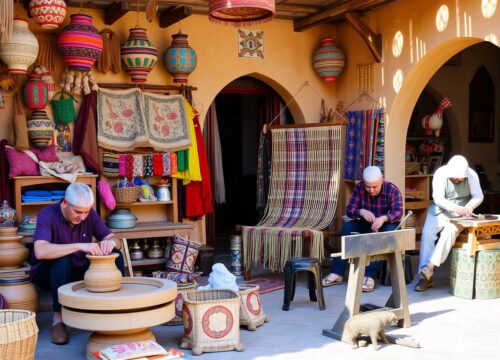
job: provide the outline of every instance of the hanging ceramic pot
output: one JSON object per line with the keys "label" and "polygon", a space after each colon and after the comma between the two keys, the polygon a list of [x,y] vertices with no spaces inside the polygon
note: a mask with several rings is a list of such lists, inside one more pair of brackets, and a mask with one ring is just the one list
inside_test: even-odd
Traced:
{"label": "hanging ceramic pot", "polygon": [[48,117],[44,110],[33,110],[30,120],[27,121],[28,135],[29,139],[33,146],[38,148],[42,148],[47,147],[50,143],[53,136],[54,130],[54,124]]}
{"label": "hanging ceramic pot", "polygon": [[86,255],[90,262],[89,268],[84,275],[84,281],[87,290],[91,292],[108,292],[120,290],[122,279],[122,275],[116,266],[115,260],[118,256],[117,252],[112,254],[98,256],[90,255]]}
{"label": "hanging ceramic pot", "polygon": [[173,77],[173,81],[177,83],[187,83],[187,79],[190,73],[191,73],[195,70],[197,63],[197,58],[196,53],[188,44],[187,37],[189,36],[180,32],[179,33],[172,35],[172,43],[169,48],[167,48],[164,54],[164,64],[167,70]]}
{"label": "hanging ceramic pot", "polygon": [[147,36],[146,29],[138,27],[129,29],[129,36],[127,40],[121,48],[121,58],[126,71],[131,77],[131,81],[139,83],[146,82],[149,72],[153,69],[157,62],[158,55],[158,51],[148,39]]}
{"label": "hanging ceramic pot", "polygon": [[48,91],[46,82],[42,78],[41,74],[30,73],[23,90],[23,99],[25,104],[28,108],[33,110],[40,109],[44,109],[47,103],[48,99]]}
{"label": "hanging ceramic pot", "polygon": [[339,47],[335,43],[335,39],[327,38],[321,41],[321,45],[315,52],[313,58],[313,68],[325,82],[335,82],[339,74],[341,73],[345,66],[345,56]]}
{"label": "hanging ceramic pot", "polygon": [[12,37],[10,41],[0,42],[0,57],[7,65],[10,73],[19,74],[26,74],[27,68],[37,60],[39,48],[38,42],[34,34],[30,32],[27,20],[15,18],[14,20]]}
{"label": "hanging ceramic pot", "polygon": [[45,29],[55,29],[61,25],[65,19],[67,6],[64,0],[31,0],[29,4],[29,11],[35,22]]}
{"label": "hanging ceramic pot", "polygon": [[[7,200],[4,200],[1,207],[0,205],[0,228],[8,227],[12,227],[15,226],[16,222],[16,212],[13,208],[9,206]],[[4,233],[0,233],[1,236]]]}
{"label": "hanging ceramic pot", "polygon": [[60,34],[57,40],[57,45],[60,53],[70,70],[78,70],[89,71],[102,52],[103,45],[103,41],[102,37],[96,28],[92,24],[92,17],[85,14],[74,14],[70,16],[71,20],[69,25],[66,26]]}

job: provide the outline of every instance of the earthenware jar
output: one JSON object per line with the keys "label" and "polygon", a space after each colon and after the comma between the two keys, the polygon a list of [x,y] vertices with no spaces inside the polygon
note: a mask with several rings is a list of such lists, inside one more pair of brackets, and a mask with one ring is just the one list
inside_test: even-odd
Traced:
{"label": "earthenware jar", "polygon": [[176,83],[187,83],[188,76],[195,70],[197,63],[197,56],[195,50],[188,45],[187,35],[180,32],[172,35],[172,44],[165,50],[164,57],[164,64],[167,70],[173,77],[173,81]]}
{"label": "earthenware jar", "polygon": [[38,295],[28,275],[14,276],[2,275],[0,278],[0,292],[6,300],[10,309],[20,309],[37,312],[38,308]]}
{"label": "earthenware jar", "polygon": [[153,241],[153,245],[149,248],[147,253],[148,257],[149,258],[154,259],[161,258],[163,255],[163,251],[161,247],[158,242],[158,238]]}
{"label": "earthenware jar", "polygon": [[121,48],[121,59],[122,59],[125,71],[131,76],[131,81],[139,83],[146,82],[149,72],[153,69],[157,62],[158,52],[154,45],[149,40],[147,36],[146,29],[138,27],[129,29],[129,36],[127,40]]}
{"label": "earthenware jar", "polygon": [[122,275],[116,266],[115,261],[119,254],[114,253],[107,255],[96,256],[94,255],[86,255],[90,262],[89,268],[84,275],[84,280],[87,290],[91,292],[108,292],[120,290],[122,279]]}
{"label": "earthenware jar", "polygon": [[27,260],[28,256],[28,249],[21,244],[22,236],[18,236],[14,234],[15,235],[0,235],[0,270],[15,269],[19,268],[23,262]]}
{"label": "earthenware jar", "polygon": [[50,143],[52,139],[54,131],[54,126],[53,122],[49,119],[45,110],[33,110],[30,120],[27,121],[28,135],[29,139],[33,146],[39,148],[43,148],[47,147]]}
{"label": "earthenware jar", "polygon": [[326,82],[335,82],[338,76],[343,70],[345,66],[345,57],[341,49],[335,44],[335,40],[330,38],[326,38],[321,41],[321,45],[315,52],[312,60],[314,69],[321,78]]}
{"label": "earthenware jar", "polygon": [[28,75],[28,79],[24,86],[23,91],[23,99],[25,104],[27,108],[34,110],[40,109],[44,109],[47,103],[48,99],[48,88],[46,82],[42,78],[41,74],[32,73]]}
{"label": "earthenware jar", "polygon": [[13,208],[9,206],[7,200],[4,200],[2,206],[0,206],[0,227],[14,227],[16,223],[16,212]]}
{"label": "earthenware jar", "polygon": [[129,252],[131,260],[139,260],[143,259],[144,255],[143,252],[140,247],[139,244],[138,240],[134,240],[134,241],[132,245],[129,250]]}

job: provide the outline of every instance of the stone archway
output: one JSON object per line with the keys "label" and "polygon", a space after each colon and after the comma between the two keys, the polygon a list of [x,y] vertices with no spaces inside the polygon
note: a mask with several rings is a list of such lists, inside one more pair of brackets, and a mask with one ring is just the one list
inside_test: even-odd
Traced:
{"label": "stone archway", "polygon": [[404,189],[405,177],[404,178],[405,158],[404,160],[405,151],[406,135],[413,109],[421,93],[434,74],[440,69],[442,65],[454,55],[471,46],[484,41],[480,38],[456,38],[448,40],[435,47],[412,68],[406,77],[400,91],[395,98],[389,114],[385,139],[385,164],[395,164],[392,166],[385,166],[386,177],[390,179],[402,189]]}

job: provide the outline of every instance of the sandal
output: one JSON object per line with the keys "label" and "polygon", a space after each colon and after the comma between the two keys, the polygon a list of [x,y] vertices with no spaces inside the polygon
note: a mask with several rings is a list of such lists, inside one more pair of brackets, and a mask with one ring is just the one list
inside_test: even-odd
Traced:
{"label": "sandal", "polygon": [[329,287],[335,285],[343,284],[343,279],[342,277],[338,278],[335,280],[330,280],[326,277],[322,279],[322,286],[325,287]]}

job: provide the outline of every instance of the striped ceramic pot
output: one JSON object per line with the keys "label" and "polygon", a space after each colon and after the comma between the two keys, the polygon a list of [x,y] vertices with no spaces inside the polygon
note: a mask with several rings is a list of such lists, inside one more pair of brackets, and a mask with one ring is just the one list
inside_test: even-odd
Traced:
{"label": "striped ceramic pot", "polygon": [[164,64],[167,70],[173,77],[173,81],[177,83],[187,83],[188,76],[195,70],[197,63],[197,57],[196,53],[188,44],[187,37],[189,36],[180,32],[179,33],[172,35],[172,43],[170,47],[165,50],[164,57]]}
{"label": "striped ceramic pot", "polygon": [[121,58],[126,72],[131,76],[131,81],[139,83],[146,82],[148,74],[153,69],[157,62],[158,56],[158,51],[148,39],[147,36],[146,29],[137,27],[129,29],[129,36],[127,40],[121,48]]}
{"label": "striped ceramic pot", "polygon": [[27,121],[28,135],[30,142],[31,140],[32,145],[38,148],[42,148],[47,147],[50,143],[53,136],[54,130],[54,124],[48,117],[44,110],[33,110],[30,120]]}
{"label": "striped ceramic pot", "polygon": [[42,28],[47,29],[55,29],[59,27],[63,22],[65,18],[67,6],[64,0],[31,0],[29,4],[29,11],[31,15],[34,19]]}
{"label": "striped ceramic pot", "polygon": [[46,82],[42,79],[42,75],[33,73],[28,75],[28,79],[24,87],[23,92],[23,97],[25,105],[30,109],[44,109],[48,100],[48,90]]}
{"label": "striped ceramic pot", "polygon": [[29,66],[34,63],[38,55],[39,49],[39,44],[34,34],[30,32],[27,21],[23,19],[19,19],[15,18],[13,25],[13,33],[10,41],[5,41],[0,43],[0,57],[7,65],[10,73],[19,74],[26,74]]}
{"label": "striped ceramic pot", "polygon": [[313,67],[320,77],[326,82],[335,82],[339,74],[341,73],[345,66],[345,56],[339,47],[335,44],[335,40],[330,38],[322,39],[321,45],[315,52],[313,58]]}
{"label": "striped ceramic pot", "polygon": [[60,53],[70,70],[81,70],[86,71],[90,70],[102,51],[103,47],[103,40],[97,29],[92,24],[92,17],[85,14],[74,14],[70,16],[71,20],[70,24],[66,26],[60,34],[57,40],[57,45]]}

